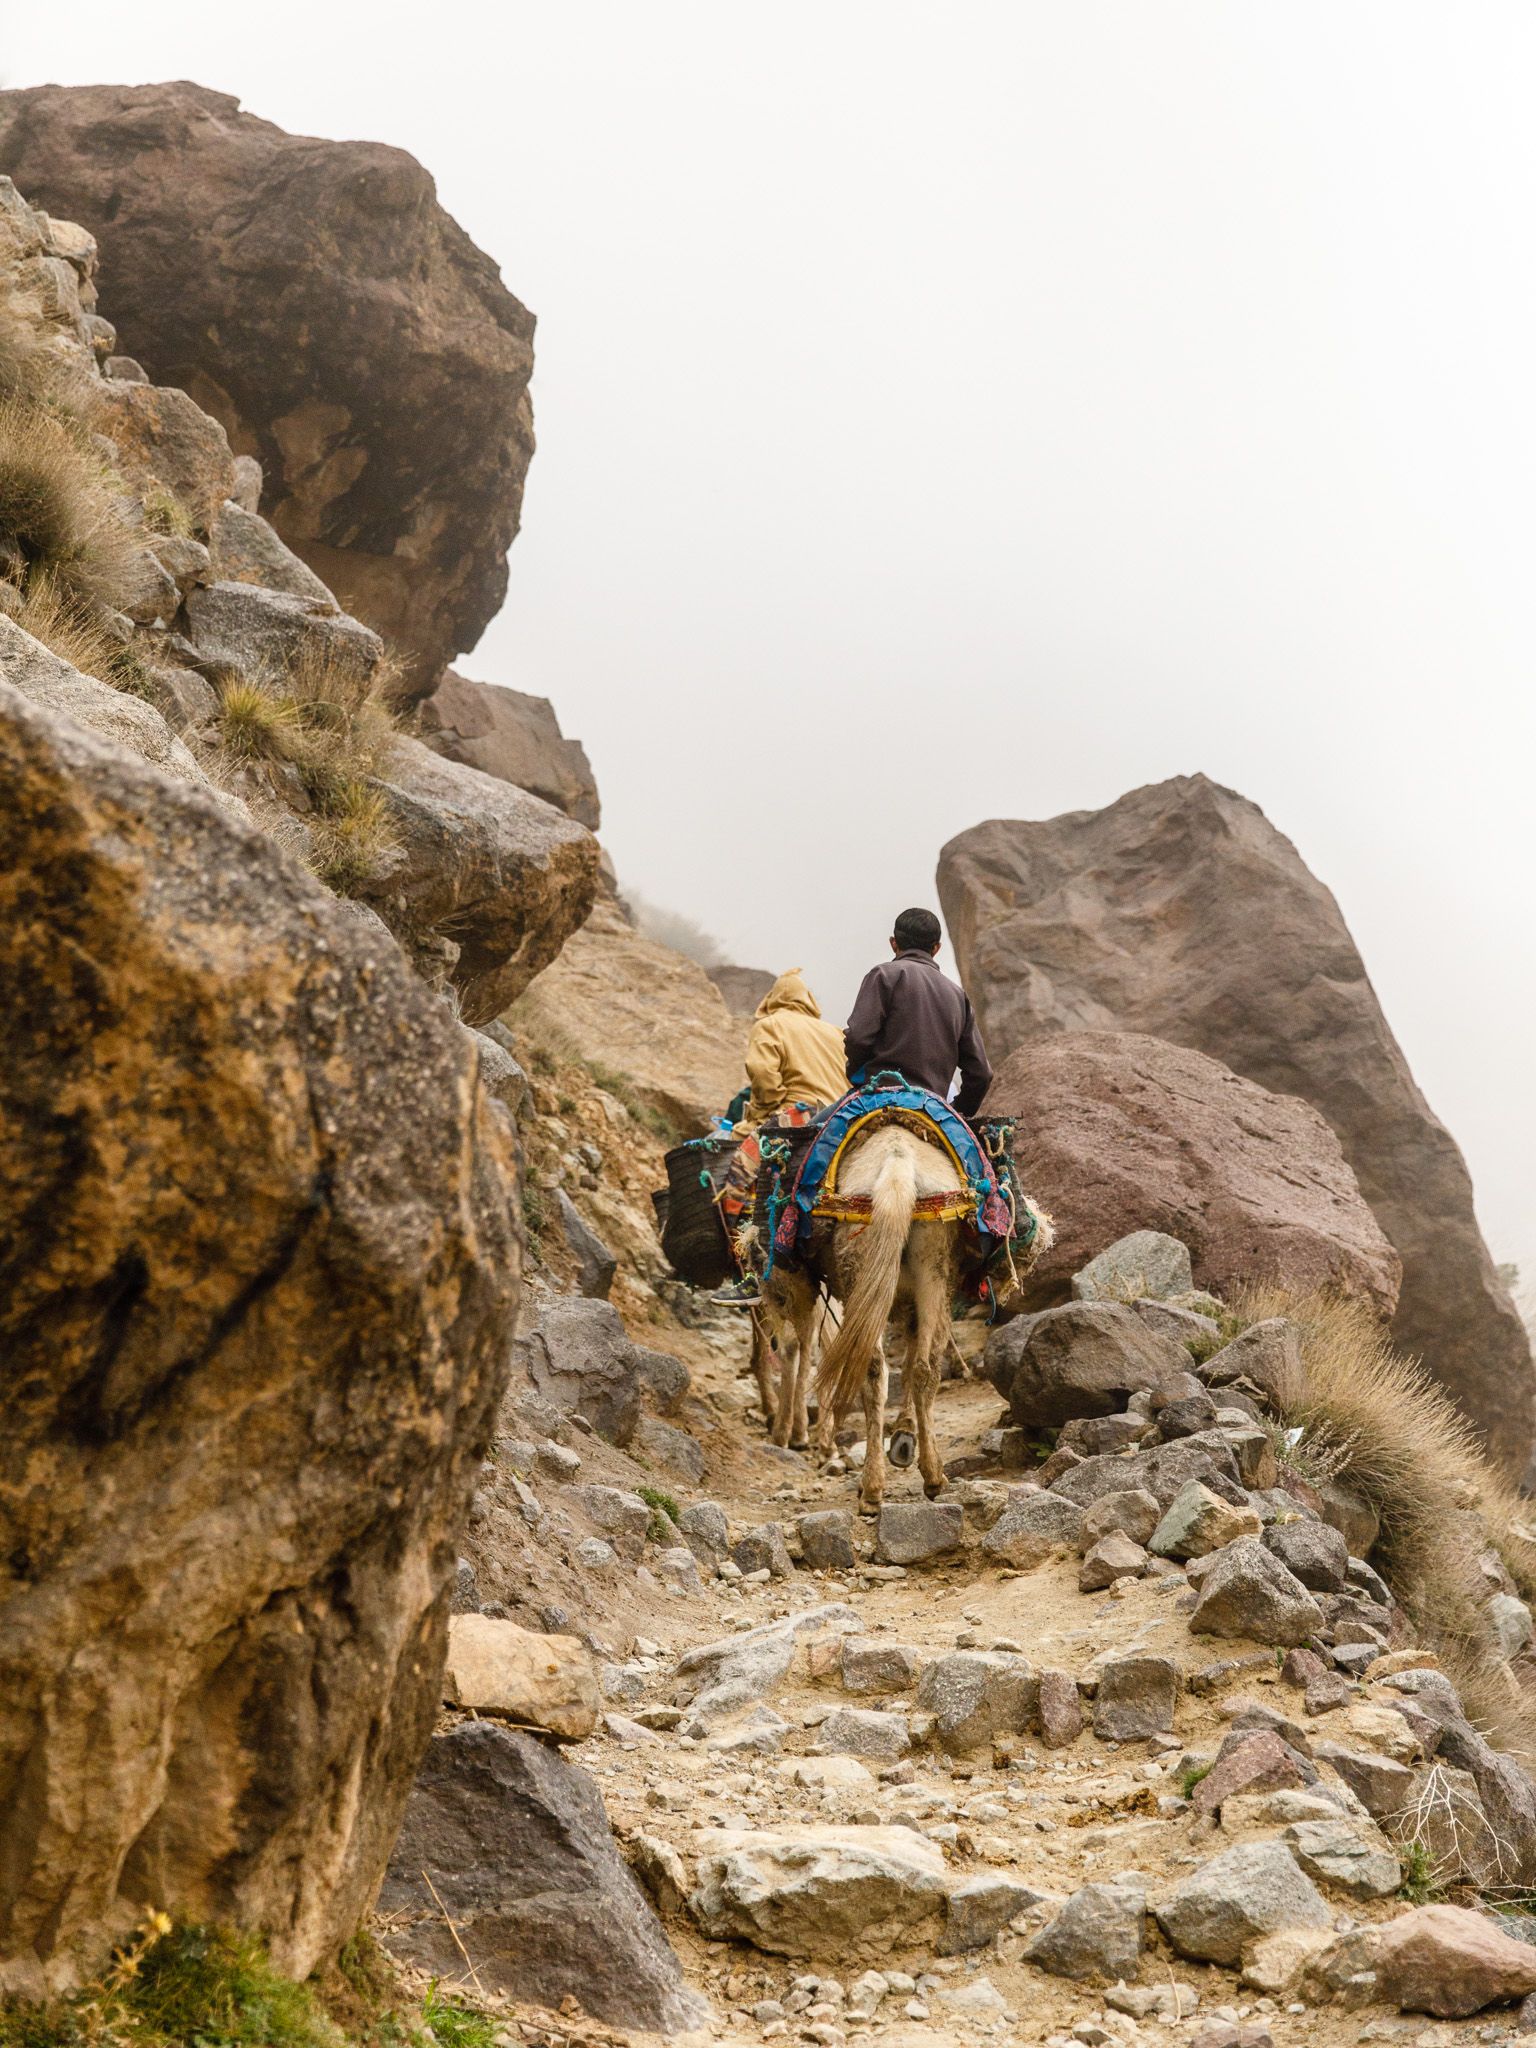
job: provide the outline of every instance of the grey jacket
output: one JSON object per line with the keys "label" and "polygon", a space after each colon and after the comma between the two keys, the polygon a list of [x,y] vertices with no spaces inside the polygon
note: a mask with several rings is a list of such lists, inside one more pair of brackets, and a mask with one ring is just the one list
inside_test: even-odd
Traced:
{"label": "grey jacket", "polygon": [[898,1070],[908,1081],[946,1098],[957,1066],[962,1080],[955,1106],[966,1116],[977,1112],[993,1077],[970,1001],[963,991],[943,974],[930,954],[910,949],[879,965],[864,977],[844,1034],[850,1080],[869,1078],[882,1069]]}

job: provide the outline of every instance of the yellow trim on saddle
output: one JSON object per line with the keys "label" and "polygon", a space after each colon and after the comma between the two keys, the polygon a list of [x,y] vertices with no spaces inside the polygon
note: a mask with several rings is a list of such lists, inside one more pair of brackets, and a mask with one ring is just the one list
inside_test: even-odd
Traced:
{"label": "yellow trim on saddle", "polygon": [[965,1164],[941,1127],[919,1112],[892,1105],[873,1108],[850,1125],[829,1162],[818,1197],[810,1212],[812,1217],[844,1221],[867,1221],[871,1213],[870,1196],[839,1196],[837,1184],[838,1167],[852,1140],[870,1124],[897,1123],[947,1153],[964,1183],[938,1208],[931,1210],[926,1206],[934,1197],[920,1197],[913,1213],[925,1220],[949,1220],[974,1214],[976,1203]]}
{"label": "yellow trim on saddle", "polygon": [[[912,1214],[918,1221],[947,1221],[974,1216],[976,1199],[966,1191],[956,1191],[950,1196],[918,1197]],[[849,1222],[868,1222],[873,1212],[872,1197],[855,1195],[835,1198],[831,1204],[817,1203],[811,1211],[813,1217]]]}

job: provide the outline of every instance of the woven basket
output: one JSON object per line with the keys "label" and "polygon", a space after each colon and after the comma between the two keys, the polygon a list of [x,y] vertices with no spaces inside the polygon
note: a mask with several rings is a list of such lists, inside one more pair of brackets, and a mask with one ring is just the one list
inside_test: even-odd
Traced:
{"label": "woven basket", "polygon": [[695,1287],[718,1287],[733,1276],[735,1269],[724,1224],[715,1200],[736,1145],[729,1139],[707,1138],[696,1140],[668,1152],[665,1161],[668,1178],[667,1211],[662,1233],[662,1249],[680,1279]]}

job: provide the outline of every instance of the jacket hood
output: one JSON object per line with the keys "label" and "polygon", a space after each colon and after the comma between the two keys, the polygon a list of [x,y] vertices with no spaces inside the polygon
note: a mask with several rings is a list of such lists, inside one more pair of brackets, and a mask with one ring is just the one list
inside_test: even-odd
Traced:
{"label": "jacket hood", "polygon": [[761,1017],[782,1010],[796,1011],[814,1018],[820,1018],[821,1012],[803,977],[802,970],[796,968],[787,971],[780,976],[758,1005],[756,1014]]}

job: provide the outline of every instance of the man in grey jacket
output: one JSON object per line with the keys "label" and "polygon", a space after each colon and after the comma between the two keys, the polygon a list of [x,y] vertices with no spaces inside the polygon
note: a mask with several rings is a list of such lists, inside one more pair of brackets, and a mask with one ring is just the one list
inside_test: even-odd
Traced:
{"label": "man in grey jacket", "polygon": [[893,958],[870,971],[863,980],[845,1031],[848,1074],[854,1086],[883,1070],[898,1070],[910,1083],[947,1099],[957,1067],[961,1083],[954,1107],[967,1116],[977,1113],[993,1076],[968,996],[939,971],[935,957],[942,941],[939,919],[927,909],[908,909],[897,918],[890,944]]}

